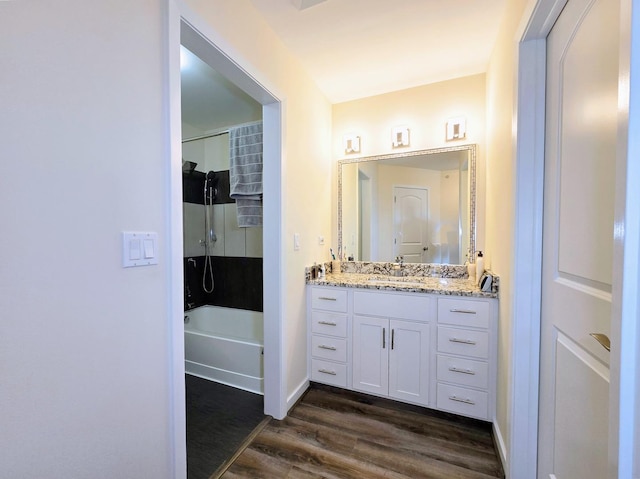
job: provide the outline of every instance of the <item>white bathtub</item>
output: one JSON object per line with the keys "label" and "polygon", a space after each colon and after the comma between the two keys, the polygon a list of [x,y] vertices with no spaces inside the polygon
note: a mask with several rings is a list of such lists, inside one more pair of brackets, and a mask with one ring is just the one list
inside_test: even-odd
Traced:
{"label": "white bathtub", "polygon": [[185,324],[185,371],[190,374],[263,395],[264,390],[263,359],[263,313],[245,310],[233,309],[214,306],[203,306],[184,313],[189,319]]}

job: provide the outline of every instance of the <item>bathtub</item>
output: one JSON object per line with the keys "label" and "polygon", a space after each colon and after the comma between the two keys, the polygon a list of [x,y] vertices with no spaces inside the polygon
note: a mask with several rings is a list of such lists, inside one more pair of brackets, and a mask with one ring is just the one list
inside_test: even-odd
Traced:
{"label": "bathtub", "polygon": [[212,306],[203,306],[185,313],[185,371],[190,374],[259,394],[264,394],[263,355],[263,313],[251,311]]}

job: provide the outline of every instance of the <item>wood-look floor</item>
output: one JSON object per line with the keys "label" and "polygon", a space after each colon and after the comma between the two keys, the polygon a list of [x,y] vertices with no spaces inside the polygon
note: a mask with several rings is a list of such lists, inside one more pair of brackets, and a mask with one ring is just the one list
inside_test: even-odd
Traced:
{"label": "wood-look floor", "polygon": [[244,478],[286,478],[309,479],[313,478],[420,479],[474,479],[503,478],[504,474],[495,450],[489,423],[469,419],[331,387],[314,384],[283,421],[272,420],[256,435],[225,472],[220,477],[225,479]]}

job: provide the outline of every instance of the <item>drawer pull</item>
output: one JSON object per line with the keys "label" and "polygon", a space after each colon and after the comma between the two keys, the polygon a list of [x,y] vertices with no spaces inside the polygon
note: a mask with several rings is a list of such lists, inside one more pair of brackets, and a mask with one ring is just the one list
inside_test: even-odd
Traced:
{"label": "drawer pull", "polygon": [[386,328],[383,328],[382,333],[382,348],[385,349],[386,347]]}
{"label": "drawer pull", "polygon": [[337,298],[329,297],[320,296],[318,299],[320,300],[333,301],[337,301]]}
{"label": "drawer pull", "polygon": [[476,341],[465,339],[454,338],[456,337],[448,339],[450,342],[466,344],[471,345],[476,345],[477,343]]}
{"label": "drawer pull", "polygon": [[449,396],[449,399],[453,401],[459,402],[471,405],[475,405],[476,403],[473,401],[467,398],[468,399],[458,398],[457,396],[453,395],[454,396]]}
{"label": "drawer pull", "polygon": [[449,368],[449,371],[459,373],[471,375],[475,375],[476,373],[473,371],[469,369],[461,369],[454,366]]}
{"label": "drawer pull", "polygon": [[336,347],[324,345],[319,345],[318,348],[327,350],[336,351]]}
{"label": "drawer pull", "polygon": [[331,375],[336,375],[338,374],[334,371],[329,370],[325,369],[318,369],[318,372]]}
{"label": "drawer pull", "polygon": [[471,314],[477,314],[477,312],[472,310],[458,309],[450,309],[450,312],[454,313]]}
{"label": "drawer pull", "polygon": [[331,326],[337,326],[337,324],[336,322],[328,321],[318,321],[319,324]]}

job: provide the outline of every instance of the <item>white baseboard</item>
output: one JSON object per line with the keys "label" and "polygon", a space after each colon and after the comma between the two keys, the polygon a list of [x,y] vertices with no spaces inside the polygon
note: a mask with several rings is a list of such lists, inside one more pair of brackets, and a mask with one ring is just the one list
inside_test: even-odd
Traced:
{"label": "white baseboard", "polygon": [[498,451],[499,457],[502,464],[506,479],[509,479],[509,469],[506,458],[507,454],[506,447],[503,436],[498,425],[497,421],[494,420],[493,425],[493,432],[494,438]]}
{"label": "white baseboard", "polygon": [[310,383],[308,379],[304,379],[301,383],[287,399],[287,412],[292,408],[304,393],[309,387]]}

